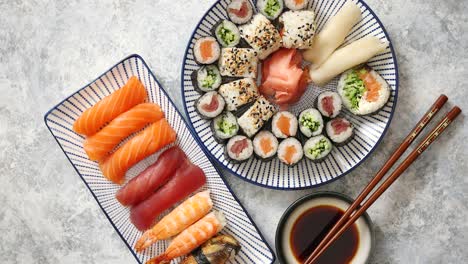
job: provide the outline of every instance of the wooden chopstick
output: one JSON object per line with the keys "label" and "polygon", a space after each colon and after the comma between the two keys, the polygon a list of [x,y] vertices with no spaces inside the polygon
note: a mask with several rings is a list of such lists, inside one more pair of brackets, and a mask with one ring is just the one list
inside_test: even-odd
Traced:
{"label": "wooden chopstick", "polygon": [[[380,196],[412,163],[445,129],[458,115],[461,111],[459,107],[454,107],[440,123],[437,127],[433,129],[429,135],[420,143],[416,149],[412,151],[410,155],[406,158],[390,176],[371,196],[350,218],[340,218],[341,226],[334,226],[335,233],[326,234],[328,238],[326,242],[322,243],[320,248],[317,247],[305,263],[313,263],[332,243],[338,239],[340,235],[360,217]],[[352,205],[353,208],[357,208],[360,203],[356,203],[357,199]],[[347,214],[350,215],[353,211]]]}
{"label": "wooden chopstick", "polygon": [[344,214],[323,239],[308,258],[305,263],[308,263],[314,256],[332,237],[346,221],[349,217],[362,202],[381,180],[389,170],[407,149],[410,145],[435,115],[443,106],[448,100],[447,96],[442,94],[433,104],[407,136],[404,140],[373,178],[346,211]]}

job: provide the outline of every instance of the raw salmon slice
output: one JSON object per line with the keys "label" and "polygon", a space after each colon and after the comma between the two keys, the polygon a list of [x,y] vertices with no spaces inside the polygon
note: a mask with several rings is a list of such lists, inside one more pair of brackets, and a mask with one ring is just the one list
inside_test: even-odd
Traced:
{"label": "raw salmon slice", "polygon": [[367,72],[363,74],[359,74],[359,76],[364,82],[365,87],[367,91],[366,92],[366,98],[365,96],[366,101],[371,102],[376,102],[379,98],[379,93],[381,89],[381,85],[380,84],[374,77],[370,72],[366,71]]}
{"label": "raw salmon slice", "polygon": [[85,111],[75,122],[73,126],[73,130],[78,133],[83,135],[90,136],[94,135],[97,132],[105,125],[124,112],[136,105],[144,102],[147,97],[146,89],[136,76],[132,76],[124,86],[103,99],[93,106]]}
{"label": "raw salmon slice", "polygon": [[126,171],[131,167],[148,156],[164,147],[165,146],[175,141],[176,137],[176,133],[167,121],[167,120],[163,118],[148,127],[127,142],[102,162],[100,162],[100,167],[103,174],[106,178],[115,183],[119,184],[123,183]]}
{"label": "raw salmon slice", "polygon": [[120,142],[133,133],[138,131],[148,124],[155,122],[164,117],[164,114],[160,107],[156,104],[150,103],[144,103],[138,105],[123,113],[117,117],[101,130],[92,136],[86,139],[84,143],[84,149],[91,160],[98,161],[103,160],[114,147],[118,145]]}

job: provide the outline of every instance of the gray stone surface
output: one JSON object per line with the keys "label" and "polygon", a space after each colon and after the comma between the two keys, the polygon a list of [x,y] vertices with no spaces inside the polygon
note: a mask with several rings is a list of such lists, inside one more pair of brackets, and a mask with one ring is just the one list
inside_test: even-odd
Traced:
{"label": "gray stone surface", "polygon": [[[214,0],[91,1],[4,1],[0,2],[0,169],[3,174],[0,178],[0,263],[136,263],[132,256],[101,212],[99,208],[56,144],[43,123],[43,114],[51,107],[127,55],[134,53],[142,55],[181,108],[179,76],[184,49],[195,24]],[[458,104],[468,112],[468,2],[455,0],[440,1],[368,0],[369,4],[383,21],[394,42],[400,67],[400,94],[395,117],[386,136],[371,158],[348,176],[331,184],[315,189],[293,192],[269,190],[252,185],[226,173],[226,177],[240,199],[251,214],[272,247],[277,223],[284,210],[295,200],[305,194],[325,190],[333,190],[355,197],[425,110],[440,93],[446,93],[451,99],[449,105]],[[371,263],[466,263],[468,259],[468,131],[467,119],[463,114],[448,130],[369,211],[375,224],[377,243]]]}

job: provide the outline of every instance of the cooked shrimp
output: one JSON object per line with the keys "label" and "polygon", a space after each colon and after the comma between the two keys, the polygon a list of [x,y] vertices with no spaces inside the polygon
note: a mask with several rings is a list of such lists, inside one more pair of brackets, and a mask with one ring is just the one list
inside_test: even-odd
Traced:
{"label": "cooked shrimp", "polygon": [[159,264],[187,254],[195,249],[215,235],[224,227],[226,223],[225,218],[222,212],[213,211],[197,222],[189,227],[173,239],[169,246],[164,253],[150,260],[145,264]]}
{"label": "cooked shrimp", "polygon": [[210,211],[213,205],[209,191],[203,191],[191,197],[177,207],[160,221],[151,229],[145,232],[137,242],[135,248],[138,252],[143,250],[159,240],[166,239],[178,234],[204,216]]}

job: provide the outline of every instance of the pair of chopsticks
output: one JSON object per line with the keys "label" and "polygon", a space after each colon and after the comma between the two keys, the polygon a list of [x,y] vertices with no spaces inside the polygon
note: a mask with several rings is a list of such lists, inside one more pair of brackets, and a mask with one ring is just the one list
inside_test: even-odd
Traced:
{"label": "pair of chopsticks", "polygon": [[353,224],[391,185],[427,148],[450,124],[461,112],[460,108],[456,106],[452,108],[442,120],[438,124],[424,139],[375,191],[361,206],[361,204],[364,200],[371,192],[395,163],[402,155],[435,115],[448,100],[447,96],[441,95],[412,130],[397,149],[391,156],[370,182],[350,206],[339,220],[328,233],[303,264],[311,264],[315,261]]}

